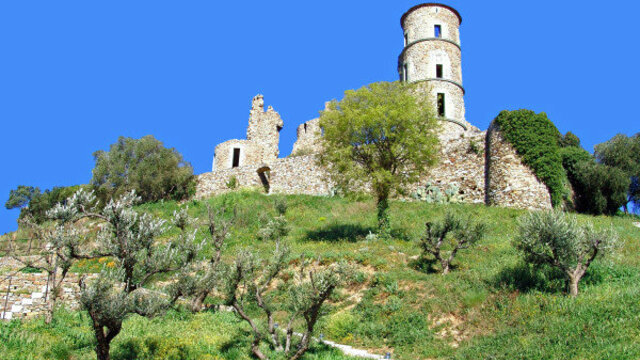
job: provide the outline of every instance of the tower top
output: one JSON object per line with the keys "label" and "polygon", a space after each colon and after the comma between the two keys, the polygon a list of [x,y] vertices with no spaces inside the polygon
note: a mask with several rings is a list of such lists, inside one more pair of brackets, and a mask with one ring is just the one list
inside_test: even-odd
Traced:
{"label": "tower top", "polygon": [[424,3],[415,6],[411,8],[401,16],[401,25],[404,29],[404,21],[407,16],[414,11],[420,8],[425,7],[440,7],[445,8],[449,10],[455,14],[458,17],[460,25],[462,22],[462,18],[460,14],[457,10],[450,6],[438,3]]}

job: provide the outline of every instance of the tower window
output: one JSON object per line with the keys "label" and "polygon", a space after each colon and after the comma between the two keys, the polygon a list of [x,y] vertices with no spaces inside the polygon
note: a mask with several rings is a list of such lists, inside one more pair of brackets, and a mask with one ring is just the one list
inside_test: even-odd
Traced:
{"label": "tower window", "polygon": [[443,78],[443,65],[441,64],[437,64],[436,67],[436,78],[440,78],[439,79]]}
{"label": "tower window", "polygon": [[437,106],[438,116],[443,117],[445,117],[445,94],[443,93],[438,93],[437,96]]}
{"label": "tower window", "polygon": [[403,66],[403,81],[408,82],[409,80],[408,68],[408,64],[405,63]]}
{"label": "tower window", "polygon": [[435,36],[436,38],[440,38],[442,34],[442,32],[441,25],[435,25],[434,30]]}
{"label": "tower window", "polygon": [[408,33],[405,33],[404,36],[404,45],[407,46],[408,44]]}
{"label": "tower window", "polygon": [[232,168],[234,168],[239,167],[240,159],[240,148],[234,148],[233,151]]}
{"label": "tower window", "polygon": [[303,126],[304,130],[305,135],[307,132],[307,123],[304,123],[304,128]]}

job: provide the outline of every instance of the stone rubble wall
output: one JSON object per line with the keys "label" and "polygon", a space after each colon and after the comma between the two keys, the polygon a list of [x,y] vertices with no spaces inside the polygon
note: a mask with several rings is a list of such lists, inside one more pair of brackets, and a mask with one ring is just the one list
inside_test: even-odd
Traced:
{"label": "stone rubble wall", "polygon": [[[429,184],[438,187],[443,193],[451,187],[457,187],[462,202],[478,204],[486,203],[498,206],[527,209],[551,209],[550,196],[546,186],[537,179],[532,170],[522,163],[512,146],[504,141],[496,131],[482,132],[473,127],[456,138],[441,139],[441,156],[437,165],[429,171],[427,175],[408,189],[410,194]],[[325,169],[317,165],[315,154],[302,156],[284,158],[258,166],[249,166],[206,173],[199,176],[196,197],[203,198],[235,190],[226,185],[232,177],[236,178],[239,188],[254,187],[266,189],[257,171],[268,170],[269,193],[288,194],[301,194],[323,196],[331,194],[334,188]]]}
{"label": "stone rubble wall", "polygon": [[[3,271],[0,277],[1,282],[0,285],[0,319],[7,320],[32,317],[45,314],[49,306],[51,285],[47,286],[48,277],[46,272],[36,273],[26,273],[18,271],[22,266],[19,262],[10,258],[0,258],[0,267]],[[62,293],[58,303],[63,305],[70,309],[77,309],[79,305],[78,301],[80,292],[78,283],[80,276],[74,273],[68,273],[63,282],[62,289]],[[6,301],[8,287],[9,289],[8,301]],[[11,275],[11,281],[7,278]]]}
{"label": "stone rubble wall", "polygon": [[319,118],[305,122],[297,127],[297,139],[294,144],[292,154],[294,155],[318,153],[320,149],[321,130]]}
{"label": "stone rubble wall", "polygon": [[552,209],[552,204],[548,188],[537,178],[532,170],[522,162],[512,145],[506,141],[500,132],[498,125],[493,121],[489,128],[486,139],[487,158],[485,171],[487,188],[486,197],[486,204],[527,209]]}

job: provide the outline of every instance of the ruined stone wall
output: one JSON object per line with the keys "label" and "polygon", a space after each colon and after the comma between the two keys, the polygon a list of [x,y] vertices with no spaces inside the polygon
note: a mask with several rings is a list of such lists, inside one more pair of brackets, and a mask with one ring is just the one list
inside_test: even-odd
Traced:
{"label": "ruined stone wall", "polygon": [[227,141],[216,146],[214,156],[213,166],[212,168],[214,171],[228,169],[232,168],[233,154],[235,148],[240,149],[239,166],[254,165],[259,165],[263,160],[261,149],[257,149],[254,142],[246,140],[239,140],[235,139]]}
{"label": "ruined stone wall", "polygon": [[[451,187],[458,188],[460,201],[467,203],[486,203],[499,206],[528,209],[551,209],[550,196],[546,186],[537,179],[532,170],[522,163],[512,146],[504,141],[497,131],[483,132],[473,128],[462,136],[442,141],[439,163],[433,168],[417,183],[409,187],[409,194],[428,184],[439,188],[443,193]],[[236,177],[239,187],[256,187],[272,193],[290,194],[327,195],[332,193],[333,188],[326,170],[318,166],[314,155],[307,155],[276,160],[268,165],[268,188],[258,174],[258,167],[252,166],[224,170],[203,174],[198,177],[197,197],[206,197],[234,190],[227,187],[227,183],[232,177]]]}
{"label": "ruined stone wall", "polygon": [[297,155],[317,153],[320,149],[321,133],[321,129],[319,123],[319,119],[313,119],[298,126],[297,131],[297,139],[294,144],[292,154]]}
{"label": "ruined stone wall", "polygon": [[[2,269],[0,288],[0,319],[8,320],[22,318],[28,318],[39,315],[45,314],[49,306],[50,293],[51,289],[47,284],[48,277],[46,272],[36,273],[24,273],[17,270],[23,266],[13,258],[0,258],[0,269]],[[59,304],[63,305],[69,309],[76,309],[80,306],[78,301],[80,292],[78,284],[79,278],[78,274],[71,273],[66,276],[62,286],[62,293],[59,299]]]}
{"label": "ruined stone wall", "polygon": [[485,140],[485,132],[469,132],[463,137],[443,141],[440,150],[441,154],[438,164],[420,181],[409,188],[412,193],[419,187],[424,187],[428,184],[439,188],[442,193],[451,187],[458,188],[459,199],[463,202],[468,203],[481,204],[485,202],[485,158],[484,154]]}
{"label": "ruined stone wall", "polygon": [[250,112],[249,124],[247,131],[247,140],[254,142],[256,151],[260,152],[261,162],[269,162],[277,159],[279,154],[279,132],[283,126],[283,122],[279,114],[270,106],[264,112],[264,101],[262,95],[257,95],[252,102],[252,108]]}
{"label": "ruined stone wall", "polygon": [[537,178],[532,170],[522,162],[512,145],[505,140],[500,132],[498,125],[494,121],[489,128],[486,138],[486,168],[485,172],[487,189],[486,196],[486,203],[490,205],[528,209],[552,209],[552,204],[548,188]]}

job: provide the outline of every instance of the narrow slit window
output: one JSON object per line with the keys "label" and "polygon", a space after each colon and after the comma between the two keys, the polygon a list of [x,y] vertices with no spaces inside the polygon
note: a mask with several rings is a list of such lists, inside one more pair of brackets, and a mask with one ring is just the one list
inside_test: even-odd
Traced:
{"label": "narrow slit window", "polygon": [[305,135],[307,132],[307,123],[304,123],[304,127],[303,127]]}
{"label": "narrow slit window", "polygon": [[403,67],[403,81],[408,82],[409,80],[408,68],[408,64],[404,64]]}
{"label": "narrow slit window", "polygon": [[439,79],[443,78],[443,65],[441,64],[437,64],[436,67],[436,78],[440,78]]}
{"label": "narrow slit window", "polygon": [[232,168],[234,168],[239,167],[240,163],[240,148],[234,148],[233,151]]}
{"label": "narrow slit window", "polygon": [[445,94],[443,93],[438,93],[437,96],[437,106],[438,116],[441,117],[445,117]]}
{"label": "narrow slit window", "polygon": [[440,38],[442,34],[442,30],[441,25],[435,25],[434,30],[435,36],[436,38]]}
{"label": "narrow slit window", "polygon": [[408,44],[408,33],[405,33],[404,36],[404,45],[407,46]]}

